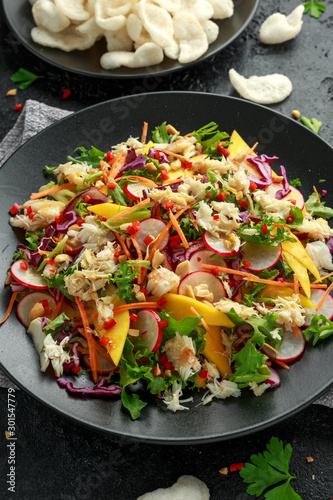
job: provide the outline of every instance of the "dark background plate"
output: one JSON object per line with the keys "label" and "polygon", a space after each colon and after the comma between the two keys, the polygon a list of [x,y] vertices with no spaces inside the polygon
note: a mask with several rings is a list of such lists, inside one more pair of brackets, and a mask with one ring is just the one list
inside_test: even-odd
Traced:
{"label": "dark background plate", "polygon": [[[140,136],[143,122],[148,121],[150,132],[165,120],[185,133],[215,120],[221,129],[231,133],[234,128],[251,144],[257,140],[261,143],[257,151],[270,155],[277,154],[285,167],[290,179],[298,177],[302,180],[302,191],[307,195],[311,193],[313,185],[323,178],[332,183],[333,150],[328,144],[303,126],[269,109],[238,99],[202,93],[169,92],[144,94],[109,101],[86,109],[66,118],[37,135],[17,151],[0,170],[1,200],[0,234],[1,248],[1,272],[0,281],[4,282],[19,235],[8,225],[8,210],[14,202],[23,203],[45,180],[42,171],[43,165],[55,165],[66,160],[66,156],[79,146],[89,147],[93,145],[104,150],[132,135],[136,137]],[[215,441],[246,435],[269,426],[292,415],[304,408],[328,389],[333,382],[332,341],[328,340],[306,350],[301,361],[291,366],[290,372],[280,371],[282,384],[279,389],[268,391],[258,399],[244,389],[242,398],[211,402],[207,407],[198,406],[199,396],[190,405],[190,411],[171,413],[159,399],[144,409],[140,419],[133,423],[117,397],[113,400],[76,397],[59,388],[52,375],[39,372],[38,357],[30,339],[13,314],[0,330],[0,360],[3,369],[18,385],[49,407],[74,420],[95,430],[157,443],[185,444]],[[11,292],[5,288],[0,297],[0,318],[5,313]],[[327,204],[332,205],[332,195],[327,193]]]}
{"label": "dark background plate", "polygon": [[219,34],[217,40],[210,45],[206,53],[200,58],[192,63],[185,65],[166,57],[161,64],[145,68],[132,69],[123,67],[113,70],[104,70],[99,63],[101,55],[106,52],[106,41],[101,40],[88,50],[82,51],[77,50],[67,53],[60,50],[41,46],[33,42],[30,35],[31,30],[35,25],[31,12],[31,6],[28,0],[3,0],[3,7],[8,24],[24,45],[40,58],[58,67],[81,74],[106,78],[134,78],[168,73],[185,69],[197,63],[206,59],[224,48],[240,35],[250,22],[256,11],[260,0],[234,0],[235,8],[232,18],[216,22],[219,26]]}

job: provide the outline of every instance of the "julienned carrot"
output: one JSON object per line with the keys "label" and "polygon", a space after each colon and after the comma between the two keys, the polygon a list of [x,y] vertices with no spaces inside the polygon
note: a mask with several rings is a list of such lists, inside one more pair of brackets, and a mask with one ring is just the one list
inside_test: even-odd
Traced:
{"label": "julienned carrot", "polygon": [[150,203],[150,199],[144,199],[132,207],[129,208],[117,214],[113,217],[112,221],[114,221],[118,220],[118,219],[128,215],[137,209],[142,207]]}
{"label": "julienned carrot", "polygon": [[[92,358],[94,355],[94,362],[96,365],[96,381],[94,377],[94,380],[96,383],[97,379],[97,369],[101,370],[101,365],[99,357],[96,351],[97,351],[97,343],[93,338],[91,332],[82,328],[77,329],[85,338],[87,340],[89,352],[88,352],[91,365],[91,370],[93,365]],[[98,364],[98,369],[97,367]],[[93,374],[93,369],[92,372]]]}
{"label": "julienned carrot", "polygon": [[318,282],[326,279],[332,276],[333,276],[333,272],[332,272],[326,275],[322,276],[320,280],[316,279],[316,280],[311,283],[314,284],[320,283]]}
{"label": "julienned carrot", "polygon": [[184,156],[177,153],[172,152],[167,150],[162,150],[164,149],[160,150],[165,154],[169,156],[172,156],[181,160],[185,162],[185,161],[189,161],[190,159]]}
{"label": "julienned carrot", "polygon": [[57,304],[57,306],[54,314],[54,318],[57,318],[60,312],[60,310],[62,306],[64,298],[64,296],[65,295],[61,294],[61,297]]}
{"label": "julienned carrot", "polygon": [[122,239],[118,233],[114,232],[115,235],[117,240],[122,248],[128,259],[131,259],[131,256],[129,251],[125,243]]}
{"label": "julienned carrot", "polygon": [[[215,339],[213,335],[212,335],[208,325],[204,319],[203,317],[201,320],[201,321],[202,326],[204,327],[206,331],[210,338],[217,347],[220,350],[217,352],[225,353],[225,347],[219,344]],[[192,305],[190,308],[190,310],[194,315],[195,316],[200,316],[200,315]]]}
{"label": "julienned carrot", "polygon": [[[150,251],[149,255],[148,260],[151,260],[154,254],[157,249],[159,244],[172,225],[172,221],[170,220],[169,222],[162,231],[154,243]],[[190,208],[193,204],[189,204],[187,205],[181,209],[174,215],[175,219],[178,219],[180,215],[182,215],[186,210]]]}
{"label": "julienned carrot", "polygon": [[157,187],[157,184],[151,179],[145,178],[145,177],[129,175],[126,175],[124,178],[123,176],[116,179],[116,180],[127,179],[144,183],[145,184],[150,187]]}
{"label": "julienned carrot", "polygon": [[187,249],[189,248],[189,244],[181,228],[172,211],[169,211],[169,216],[172,223],[174,229],[175,229],[179,236],[185,248]]}
{"label": "julienned carrot", "polygon": [[148,130],[148,123],[146,122],[144,122],[142,130],[141,143],[144,144],[145,144],[147,136]]}
{"label": "julienned carrot", "polygon": [[78,297],[75,297],[75,301],[78,307],[82,321],[83,327],[83,333],[88,343],[89,353],[90,360],[92,373],[94,382],[97,383],[97,355],[89,323],[84,307],[81,301]]}
{"label": "julienned carrot", "polygon": [[[288,282],[280,282],[272,280],[264,279],[258,277],[250,273],[219,266],[215,266],[208,264],[202,264],[202,268],[209,270],[216,269],[219,271],[224,272],[230,274],[234,274],[238,275],[243,276],[249,281],[268,284],[268,285],[272,285],[282,287],[294,287],[294,283]],[[326,288],[328,285],[319,285],[321,284],[315,285],[311,284],[309,288]]]}
{"label": "julienned carrot", "polygon": [[198,225],[191,209],[189,212],[189,217],[193,225],[197,231],[199,230]]}
{"label": "julienned carrot", "polygon": [[275,359],[273,360],[283,368],[289,371],[290,368],[289,367],[285,362]]}
{"label": "julienned carrot", "polygon": [[254,151],[258,145],[258,142],[256,142],[251,148],[244,152],[248,155],[249,155],[254,152]]}
{"label": "julienned carrot", "polygon": [[320,301],[316,307],[316,312],[318,312],[320,310],[324,303],[328,295],[333,288],[333,283],[331,283],[331,284],[325,291],[325,292],[322,297]]}
{"label": "julienned carrot", "polygon": [[6,312],[5,315],[0,322],[0,325],[4,323],[8,318],[11,312],[15,302],[18,292],[14,292],[13,291],[12,296],[10,301]]}
{"label": "julienned carrot", "polygon": [[[112,363],[112,360],[106,349],[99,344],[99,342],[93,339],[95,349],[107,360],[111,363]],[[86,339],[84,330],[81,329],[80,331]],[[84,352],[84,351],[80,349],[80,347],[79,345],[77,349],[82,352]],[[86,350],[86,353],[90,351],[88,350]],[[98,360],[98,355],[97,358]],[[83,347],[82,349],[84,349]]]}
{"label": "julienned carrot", "polygon": [[30,200],[34,200],[51,194],[65,189],[72,190],[76,188],[75,184],[66,183],[64,184],[55,186],[52,188],[36,193],[35,193],[30,196]]}
{"label": "julienned carrot", "polygon": [[275,348],[274,348],[270,345],[266,343],[264,343],[264,347],[265,346],[269,348],[278,355],[282,356],[281,355]]}
{"label": "julienned carrot", "polygon": [[116,158],[113,163],[108,175],[108,178],[111,179],[115,179],[115,178],[119,173],[120,169],[124,166],[126,158],[126,156],[121,152],[119,152]]}
{"label": "julienned carrot", "polygon": [[113,310],[114,313],[131,309],[152,308],[156,308],[160,307],[158,303],[159,302],[138,302],[136,303],[129,303],[114,307]]}

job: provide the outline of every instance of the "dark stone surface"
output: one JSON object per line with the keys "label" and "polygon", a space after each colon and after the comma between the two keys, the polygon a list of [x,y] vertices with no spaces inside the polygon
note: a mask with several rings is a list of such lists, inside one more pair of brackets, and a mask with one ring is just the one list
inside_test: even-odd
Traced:
{"label": "dark stone surface", "polygon": [[[219,469],[232,463],[246,461],[251,454],[263,451],[271,436],[276,436],[294,446],[290,469],[297,477],[293,484],[303,500],[325,500],[333,497],[333,435],[332,424],[333,410],[322,406],[313,405],[285,422],[245,438],[215,444],[185,447],[159,447],[100,435],[75,425],[53,413],[22,392],[16,392],[16,494],[8,492],[6,482],[10,471],[8,462],[9,450],[4,433],[7,427],[7,390],[0,389],[1,450],[0,455],[0,497],[24,500],[81,500],[97,498],[101,500],[134,500],[146,491],[169,486],[184,474],[192,474],[205,481],[210,490],[212,500],[245,500],[250,498],[238,474],[220,475]],[[233,44],[216,56],[190,69],[166,76],[129,81],[84,78],[55,68],[39,60],[19,44],[0,17],[0,140],[16,122],[17,114],[13,109],[17,102],[23,103],[28,99],[35,99],[51,105],[75,111],[98,102],[120,96],[150,91],[176,90],[213,92],[218,94],[235,95],[228,78],[228,69],[233,67],[246,76],[280,72],[290,76],[294,89],[288,100],[271,107],[289,116],[294,108],[309,118],[316,117],[324,123],[319,135],[332,144],[333,140],[333,81],[332,72],[333,50],[332,28],[333,24],[333,0],[326,0],[326,12],[318,21],[306,14],[302,31],[297,38],[281,45],[265,47],[258,40],[259,26],[268,15],[277,10],[288,13],[298,4],[289,0],[263,0],[255,17],[248,28]],[[14,86],[8,78],[21,66],[47,78],[38,81],[26,91],[19,91],[16,98],[6,97],[6,91]],[[63,90],[69,86],[73,95],[65,101],[61,100]],[[306,458],[310,454],[314,459],[314,463],[307,463]]]}

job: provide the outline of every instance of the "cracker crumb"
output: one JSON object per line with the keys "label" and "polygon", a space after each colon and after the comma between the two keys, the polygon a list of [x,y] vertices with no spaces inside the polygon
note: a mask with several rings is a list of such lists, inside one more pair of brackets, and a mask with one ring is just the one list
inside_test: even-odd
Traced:
{"label": "cracker crumb", "polygon": [[16,96],[17,94],[17,89],[15,88],[13,89],[8,90],[6,95],[9,96]]}
{"label": "cracker crumb", "polygon": [[314,461],[313,457],[309,456],[307,456],[306,459],[308,463],[313,462]]}
{"label": "cracker crumb", "polygon": [[220,469],[219,472],[219,473],[223,475],[227,475],[228,473],[228,467],[224,467]]}

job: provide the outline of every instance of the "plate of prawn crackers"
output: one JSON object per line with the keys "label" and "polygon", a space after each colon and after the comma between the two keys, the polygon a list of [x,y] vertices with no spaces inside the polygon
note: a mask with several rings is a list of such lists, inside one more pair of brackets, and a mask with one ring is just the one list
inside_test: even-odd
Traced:
{"label": "plate of prawn crackers", "polygon": [[15,2],[3,0],[3,6],[6,19],[10,27],[26,48],[42,59],[58,67],[84,75],[106,78],[131,78],[170,73],[200,62],[217,53],[238,37],[247,26],[255,14],[259,0],[196,0],[195,2],[187,0],[130,0],[101,0],[69,2],[62,0],[19,0]]}
{"label": "plate of prawn crackers", "polygon": [[105,102],[75,113],[39,133],[16,151],[0,170],[1,197],[1,278],[6,285],[1,292],[1,368],[18,386],[60,415],[94,430],[153,443],[186,444],[218,441],[246,435],[268,427],[298,412],[329,390],[333,383],[332,348],[332,230],[328,224],[332,214],[333,197],[331,192],[333,151],[330,145],[303,126],[270,109],[243,100],[211,94],[184,92],[138,94]]}

